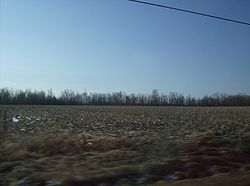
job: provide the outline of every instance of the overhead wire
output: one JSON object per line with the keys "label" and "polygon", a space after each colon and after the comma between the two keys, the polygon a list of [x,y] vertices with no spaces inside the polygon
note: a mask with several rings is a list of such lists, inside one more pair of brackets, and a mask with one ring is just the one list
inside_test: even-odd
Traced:
{"label": "overhead wire", "polygon": [[217,16],[209,14],[199,12],[185,9],[178,8],[170,6],[168,6],[160,4],[153,3],[145,1],[135,0],[128,0],[128,1],[136,3],[143,4],[151,6],[163,8],[177,11],[193,14],[206,17],[217,19],[230,22],[241,24],[245,25],[250,26],[250,23],[242,21],[232,19],[224,17]]}

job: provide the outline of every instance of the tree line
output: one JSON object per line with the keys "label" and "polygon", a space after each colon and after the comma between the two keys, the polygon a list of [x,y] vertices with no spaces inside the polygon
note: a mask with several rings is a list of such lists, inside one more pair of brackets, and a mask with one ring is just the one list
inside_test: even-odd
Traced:
{"label": "tree line", "polygon": [[132,94],[127,94],[121,91],[112,93],[88,93],[86,92],[80,93],[67,89],[61,92],[60,96],[55,96],[52,90],[44,91],[18,90],[14,90],[6,88],[0,88],[0,104],[7,104],[42,105],[131,105],[166,106],[250,106],[250,95],[236,94],[214,94],[209,96],[207,95],[201,98],[197,98],[190,95],[188,96],[175,92],[171,92],[168,94],[160,94],[157,89],[154,89],[151,94],[145,94],[137,93],[139,94],[130,93]]}

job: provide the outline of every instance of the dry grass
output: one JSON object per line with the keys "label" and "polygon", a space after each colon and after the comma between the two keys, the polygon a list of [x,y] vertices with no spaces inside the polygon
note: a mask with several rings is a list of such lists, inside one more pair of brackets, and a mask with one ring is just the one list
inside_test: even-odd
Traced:
{"label": "dry grass", "polygon": [[[87,185],[150,185],[154,184],[163,185],[182,184],[181,180],[186,180],[187,185],[192,183],[202,183],[202,179],[206,180],[210,177],[216,180],[213,175],[224,173],[231,174],[246,174],[250,168],[250,132],[248,124],[250,123],[250,108],[201,108],[123,107],[16,107],[5,107],[10,117],[19,113],[22,117],[18,123],[8,123],[9,132],[2,135],[0,147],[0,185],[18,185],[19,182],[28,185],[60,185],[64,186]],[[229,176],[221,178],[226,183]]]}

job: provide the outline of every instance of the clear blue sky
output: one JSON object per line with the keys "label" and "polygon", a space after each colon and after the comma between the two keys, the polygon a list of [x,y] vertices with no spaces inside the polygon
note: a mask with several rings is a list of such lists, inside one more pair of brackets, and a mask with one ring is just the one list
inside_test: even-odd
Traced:
{"label": "clear blue sky", "polygon": [[[12,0],[0,0],[1,5],[0,24],[0,86],[13,88],[45,90],[51,88],[57,93],[66,88],[78,91],[101,92],[125,91],[128,93],[135,92],[149,93],[154,87],[161,92],[177,91],[186,95],[191,94],[195,96],[200,96],[217,92],[236,93],[240,92],[250,94],[250,26],[246,26],[178,12],[136,4],[125,0]],[[244,21],[250,22],[250,0],[241,0],[151,0],[153,2],[202,12]]]}

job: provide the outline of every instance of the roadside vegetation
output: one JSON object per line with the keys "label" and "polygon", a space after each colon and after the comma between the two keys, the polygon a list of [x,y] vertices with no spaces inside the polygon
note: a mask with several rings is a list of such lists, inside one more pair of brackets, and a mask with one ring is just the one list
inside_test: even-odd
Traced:
{"label": "roadside vegetation", "polygon": [[[238,179],[249,180],[250,176],[250,111],[249,107],[152,107],[102,106],[1,106],[0,171],[1,176],[0,181],[1,185],[51,185],[71,186],[80,185],[115,185],[119,186],[132,185],[176,185],[196,183],[202,185],[202,179],[208,183],[219,184],[223,179],[225,184],[230,178],[235,183]],[[236,185],[243,182],[238,181]]]}

